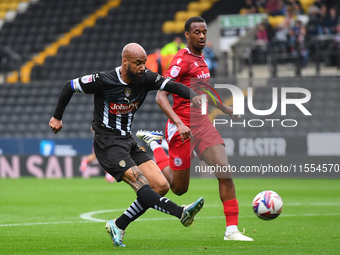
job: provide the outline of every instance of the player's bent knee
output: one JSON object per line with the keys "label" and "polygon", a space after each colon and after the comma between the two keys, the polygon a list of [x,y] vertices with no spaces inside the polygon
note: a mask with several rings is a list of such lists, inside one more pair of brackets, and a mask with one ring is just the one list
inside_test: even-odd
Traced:
{"label": "player's bent knee", "polygon": [[162,196],[163,196],[169,191],[170,187],[169,183],[165,181],[166,182],[159,183],[155,185],[152,186],[152,189],[157,193]]}
{"label": "player's bent knee", "polygon": [[183,195],[184,194],[188,191],[188,187],[172,187],[171,189],[173,193],[179,196]]}

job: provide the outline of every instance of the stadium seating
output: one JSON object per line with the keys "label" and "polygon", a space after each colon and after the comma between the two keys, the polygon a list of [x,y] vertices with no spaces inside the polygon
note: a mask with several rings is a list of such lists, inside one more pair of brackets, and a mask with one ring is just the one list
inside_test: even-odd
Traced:
{"label": "stadium seating", "polygon": [[[287,105],[287,116],[281,116],[280,109],[280,92],[278,97],[279,103],[277,110],[269,116],[257,116],[253,114],[245,106],[245,114],[241,120],[260,119],[295,119],[299,122],[297,128],[282,128],[278,121],[274,129],[267,123],[261,128],[255,129],[240,125],[236,128],[225,127],[218,129],[223,137],[304,137],[309,132],[340,132],[339,116],[337,108],[340,97],[340,88],[336,79],[328,78],[299,79],[293,78],[278,78],[276,79],[268,79],[268,86],[256,88],[253,99],[255,109],[270,109],[272,101],[272,88],[277,87],[279,92],[281,87],[300,87],[308,89],[312,95],[311,101],[303,105],[312,113],[313,117],[306,116],[295,106]],[[0,137],[5,138],[15,137],[20,138],[56,138],[47,125],[53,113],[58,96],[64,81],[53,81],[37,82],[23,86],[17,84],[0,86]],[[84,95],[76,93],[68,106],[64,116],[64,128],[57,138],[91,138],[90,125],[92,119],[93,105],[93,99],[91,95]],[[139,129],[164,130],[167,119],[158,107],[155,107],[155,98],[156,92],[151,92],[147,97],[142,107],[136,114],[132,129],[134,133]],[[218,115],[214,118],[229,119],[227,115]],[[289,98],[299,98],[298,94],[288,95]]]}
{"label": "stadium seating", "polygon": [[[132,0],[121,1],[120,7],[111,9],[105,17],[98,18],[94,26],[85,28],[82,34],[77,37],[72,38],[70,44],[59,48],[56,56],[48,57],[42,65],[33,68],[31,76],[32,80],[67,79],[79,76],[98,70],[107,70],[119,65],[121,60],[120,54],[123,46],[129,42],[139,42],[150,54],[155,49],[161,47],[173,39],[171,35],[168,36],[161,33],[161,26],[163,22],[173,16],[178,9],[186,6],[188,1],[174,1],[170,4],[160,3],[155,0],[136,1]],[[153,15],[145,15],[146,12],[153,13]]]}
{"label": "stadium seating", "polygon": [[33,55],[44,49],[48,44],[53,42],[62,34],[68,31],[73,26],[82,20],[84,17],[92,12],[107,0],[91,0],[79,1],[57,0],[49,0],[51,1],[41,0],[30,4],[29,9],[25,12],[17,14],[15,20],[11,22],[5,22],[0,31],[0,45],[3,47],[7,46],[20,55],[23,63],[30,59]]}
{"label": "stadium seating", "polygon": [[[49,120],[53,114],[57,99],[63,83],[59,82],[50,82],[50,84],[45,83],[40,83],[28,84],[24,86],[17,84],[0,86],[0,107],[2,110],[0,117],[0,133],[2,138],[55,138],[48,125]],[[93,98],[89,95],[87,96],[75,94],[73,99],[67,107],[67,112],[64,116],[65,124],[63,130],[57,138],[70,137],[91,137],[90,126],[92,117],[93,105]]]}
{"label": "stadium seating", "polygon": [[[105,15],[96,19],[95,24],[87,27],[77,36],[71,38],[69,44],[58,47],[54,56],[47,56],[41,64],[33,67],[31,73],[31,82],[26,84],[19,83],[0,85],[0,137],[51,138],[56,138],[48,126],[48,122],[53,113],[59,93],[65,81],[74,78],[96,71],[111,69],[121,63],[120,53],[122,48],[126,43],[134,41],[140,43],[149,53],[173,40],[174,34],[162,34],[162,26],[165,21],[173,19],[177,11],[188,9],[190,0],[174,0],[170,3],[157,0],[123,0],[118,8],[113,8]],[[22,56],[23,61],[28,61],[34,55],[42,51],[49,44],[56,41],[63,34],[69,31],[108,1],[101,0],[69,1],[65,0],[41,0],[31,5],[27,12],[18,14],[14,22],[6,22],[0,32],[0,44],[11,48]],[[254,100],[254,107],[260,109],[268,109],[271,105],[271,87],[283,87],[292,86],[308,88],[312,93],[312,100],[305,106],[313,113],[313,118],[305,117],[297,107],[291,107],[288,118],[298,119],[299,124],[296,130],[289,129],[264,127],[260,129],[240,128],[223,128],[221,132],[223,137],[292,136],[304,136],[309,132],[339,132],[340,123],[337,117],[336,110],[339,100],[340,90],[336,79],[304,79],[283,78],[279,79],[268,79],[267,87],[259,87],[255,89]],[[68,106],[64,116],[64,128],[57,138],[74,138],[78,137],[91,138],[90,126],[93,108],[93,100],[91,95],[81,95],[76,93]],[[137,112],[132,129],[133,133],[140,129],[163,130],[167,119],[154,102],[155,92],[151,92],[147,98],[142,108]],[[259,118],[264,120],[265,117],[253,116],[246,107],[246,114],[243,119]],[[269,117],[283,118],[277,111]],[[224,115],[217,115],[216,118],[229,118]],[[236,79],[229,83],[238,85]],[[222,0],[213,5],[222,4]],[[194,5],[190,3],[190,8],[194,9]],[[312,121],[319,118],[319,122]]]}
{"label": "stadium seating", "polygon": [[[176,0],[169,3],[160,3],[156,0],[146,0],[142,2],[134,0],[124,0],[117,9],[112,8],[105,17],[98,18],[94,26],[85,28],[82,34],[71,39],[69,45],[65,45],[58,48],[55,56],[49,56],[45,58],[41,65],[34,66],[31,73],[32,82],[25,84],[16,84],[0,86],[0,108],[2,109],[0,131],[0,137],[56,138],[48,126],[48,122],[53,113],[60,90],[65,81],[94,71],[107,70],[119,65],[121,61],[120,53],[122,48],[126,43],[134,41],[140,43],[148,53],[174,39],[172,34],[168,36],[161,33],[161,26],[165,20],[173,18],[176,11],[180,9],[185,9],[189,1]],[[57,40],[60,35],[68,31],[107,1],[103,0],[97,1],[87,0],[84,8],[83,1],[51,0],[43,0],[31,5],[26,13],[18,14],[15,21],[6,23],[0,33],[1,45],[10,46],[23,57],[23,61],[29,60],[33,55],[44,49],[47,44]],[[76,137],[91,138],[90,125],[92,119],[93,103],[93,97],[75,94],[68,107],[64,117],[64,128],[57,138]],[[163,129],[166,119],[161,112],[151,114],[154,109],[154,93],[145,104],[145,109],[148,115],[154,116],[150,122],[136,123],[133,128],[137,129],[141,128],[150,129]],[[163,117],[163,121],[157,121],[158,117]],[[76,15],[72,15],[72,10],[76,10]]]}

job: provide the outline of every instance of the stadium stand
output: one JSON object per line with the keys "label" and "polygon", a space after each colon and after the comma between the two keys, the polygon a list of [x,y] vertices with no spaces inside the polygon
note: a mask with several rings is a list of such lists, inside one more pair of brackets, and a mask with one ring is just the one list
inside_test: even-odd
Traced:
{"label": "stadium stand", "polygon": [[[118,8],[112,8],[104,15],[97,18],[92,26],[85,27],[78,36],[73,36],[67,44],[59,46],[54,56],[47,56],[41,64],[33,66],[30,77],[31,81],[25,84],[19,83],[6,84],[0,85],[0,138],[43,138],[50,139],[55,138],[47,124],[54,110],[59,93],[65,81],[74,78],[96,71],[107,70],[119,65],[121,61],[120,57],[121,49],[126,43],[134,41],[139,43],[150,53],[173,39],[174,34],[162,34],[162,27],[165,21],[174,19],[177,12],[193,8],[195,4],[188,0],[159,1],[155,0],[122,0]],[[16,18],[11,22],[5,22],[0,32],[0,45],[11,48],[22,56],[22,62],[26,62],[80,23],[109,1],[103,0],[89,0],[79,1],[57,0],[40,0],[30,5],[26,12],[17,14]],[[225,128],[221,132],[224,137],[260,136],[264,137],[285,135],[290,137],[299,136],[305,136],[307,132],[338,132],[340,126],[336,113],[340,92],[337,79],[315,78],[311,79],[285,78],[276,79],[272,78],[267,80],[266,87],[259,87],[255,89],[254,100],[254,108],[266,109],[270,107],[272,87],[296,86],[311,89],[313,97],[311,101],[306,107],[313,113],[313,120],[320,118],[320,122],[311,122],[311,118],[304,117],[300,110],[293,107],[289,118],[296,118],[299,122],[297,130],[266,127],[260,130],[251,130],[247,127],[235,129]],[[64,117],[65,126],[62,132],[58,134],[58,138],[93,138],[90,129],[93,105],[92,96],[87,96],[75,94],[68,107]],[[163,130],[167,119],[164,115],[155,105],[154,98],[156,93],[152,92],[147,98],[141,110],[137,112],[133,128],[133,133],[139,129]],[[240,10],[242,2],[236,11],[225,8],[226,1],[218,1],[202,15],[208,22],[221,13],[236,13]],[[246,109],[245,119],[260,118],[253,115]],[[319,102],[325,103],[328,110],[324,112]],[[271,117],[283,118],[276,111]],[[234,79],[229,83],[237,85],[238,81]],[[225,115],[217,115],[217,118],[225,118]],[[322,120],[328,125],[320,125]]]}
{"label": "stadium stand", "polygon": [[30,59],[35,54],[41,51],[49,44],[57,40],[60,35],[68,31],[73,26],[81,21],[85,16],[90,14],[102,4],[106,2],[106,0],[100,0],[96,1],[92,0],[78,1],[70,1],[64,0],[56,1],[38,1],[30,4],[28,10],[25,12],[17,14],[15,19],[11,22],[5,22],[0,32],[0,45],[3,47],[9,47],[14,51],[21,56],[22,64]]}
{"label": "stadium stand", "polygon": [[[70,77],[76,77],[98,70],[107,70],[119,65],[121,60],[120,55],[122,47],[127,43],[132,41],[137,42],[143,46],[147,52],[152,52],[155,48],[160,47],[168,42],[170,37],[164,36],[161,32],[161,26],[164,21],[173,16],[176,10],[185,7],[188,1],[173,1],[170,5],[160,4],[154,0],[140,1],[124,0],[118,8],[113,8],[108,12],[107,16],[99,18],[93,27],[87,27],[79,37],[72,38],[70,44],[64,47],[59,47],[57,55],[48,57],[43,65],[34,67],[32,71],[32,79],[38,80],[61,79],[70,79]],[[145,15],[146,12],[155,13],[152,15]]]}
{"label": "stadium stand", "polygon": [[[272,88],[277,87],[279,92],[281,87],[299,87],[308,89],[312,95],[311,101],[303,105],[313,114],[312,118],[304,115],[296,106],[287,105],[287,116],[281,116],[280,109],[280,92],[278,96],[279,100],[277,110],[269,116],[259,116],[252,114],[245,106],[245,114],[240,121],[254,119],[262,119],[266,124],[260,129],[255,129],[238,125],[239,128],[222,127],[220,131],[223,137],[275,137],[282,136],[291,137],[304,136],[309,132],[339,132],[340,126],[337,109],[340,98],[340,89],[337,78],[272,78],[267,80],[268,86],[256,88],[253,99],[255,109],[264,110],[270,108],[272,103]],[[1,111],[0,120],[0,133],[2,138],[14,137],[19,138],[55,138],[47,124],[54,110],[61,86],[56,86],[54,81],[40,83],[28,84],[24,86],[0,85],[0,107]],[[62,132],[58,134],[58,138],[92,138],[89,128],[92,118],[93,101],[91,95],[82,95],[76,93],[68,106],[63,118],[66,123]],[[161,111],[155,107],[155,92],[151,92],[146,99],[142,108],[137,112],[133,127],[133,132],[142,129],[163,130],[167,119]],[[270,122],[266,122],[265,119],[296,119],[298,123],[297,128],[292,129],[280,127],[279,122],[275,122],[275,128],[270,127]],[[217,119],[226,119],[226,115],[216,115]],[[287,98],[294,98],[298,95],[292,94]],[[258,126],[259,123],[252,123]]]}
{"label": "stadium stand", "polygon": [[[156,0],[146,0],[142,1],[130,0],[124,0],[117,9],[113,8],[103,17],[97,19],[93,27],[86,27],[81,35],[72,38],[69,44],[59,47],[56,55],[46,57],[41,65],[35,65],[32,70],[31,77],[31,82],[24,84],[17,83],[0,86],[0,108],[2,109],[0,131],[0,136],[6,138],[12,137],[21,138],[55,138],[47,124],[53,112],[60,91],[65,81],[95,71],[111,69],[121,63],[120,55],[122,47],[129,42],[134,41],[143,45],[147,52],[152,52],[155,48],[166,44],[173,37],[161,34],[161,26],[164,21],[173,18],[177,10],[185,9],[189,1],[176,0],[169,3],[160,3]],[[78,24],[107,1],[85,1],[42,0],[31,5],[27,12],[19,14],[13,22],[6,22],[0,31],[1,45],[10,47],[22,56],[22,61],[27,61],[40,51]],[[65,124],[77,120],[71,124],[66,126],[57,138],[91,138],[92,134],[89,130],[92,117],[93,102],[91,96],[87,96],[75,94],[69,105],[64,117]],[[153,116],[151,124],[135,123],[145,128],[163,128],[165,121],[164,115],[160,112],[152,115],[154,94],[149,96],[145,106],[146,114]],[[156,121],[158,117],[163,117],[164,121]],[[25,37],[25,47],[20,47],[23,43]]]}

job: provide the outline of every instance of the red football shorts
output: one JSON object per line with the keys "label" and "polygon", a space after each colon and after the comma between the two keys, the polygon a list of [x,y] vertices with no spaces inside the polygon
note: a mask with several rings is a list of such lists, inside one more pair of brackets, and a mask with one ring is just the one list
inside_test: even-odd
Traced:
{"label": "red football shorts", "polygon": [[191,126],[190,129],[193,135],[193,140],[187,139],[183,143],[175,125],[168,120],[165,131],[165,136],[169,146],[169,154],[170,166],[172,170],[182,170],[190,168],[191,159],[195,158],[194,157],[193,151],[194,149],[199,159],[201,159],[203,151],[209,147],[221,144],[225,145],[223,140],[221,136],[208,118],[204,125],[196,126]]}

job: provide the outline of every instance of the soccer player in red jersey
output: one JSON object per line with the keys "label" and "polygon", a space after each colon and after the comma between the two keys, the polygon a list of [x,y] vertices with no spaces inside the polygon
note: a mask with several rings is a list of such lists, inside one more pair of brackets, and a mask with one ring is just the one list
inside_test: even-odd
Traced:
{"label": "soccer player in red jersey", "polygon": [[[158,134],[154,132],[142,131],[137,131],[137,136],[142,139],[150,146],[154,153],[154,156],[158,165],[167,179],[173,192],[178,195],[182,195],[188,190],[190,175],[190,162],[194,150],[200,159],[204,160],[209,166],[228,166],[228,159],[224,147],[224,142],[219,133],[212,124],[207,115],[202,115],[201,109],[190,107],[190,100],[184,99],[172,93],[174,101],[172,108],[167,98],[171,93],[164,91],[159,91],[156,96],[156,100],[159,106],[169,119],[166,126],[165,134],[169,147],[169,158],[166,154],[160,144],[162,139],[162,134]],[[210,73],[202,53],[203,48],[205,47],[207,35],[207,26],[205,20],[200,17],[190,17],[185,24],[185,36],[187,40],[187,47],[178,51],[169,66],[166,76],[189,87],[199,94],[206,93],[200,88],[204,88],[204,84],[209,84]],[[226,229],[224,240],[254,241],[253,239],[246,236],[239,232],[238,227],[238,217],[239,211],[238,202],[236,198],[234,182],[230,173],[216,173],[216,177],[218,178],[220,198],[223,204],[224,212],[226,220]],[[232,107],[228,107],[216,100],[217,104],[216,107],[224,113],[234,117]],[[213,103],[211,98],[207,96],[209,103]]]}

